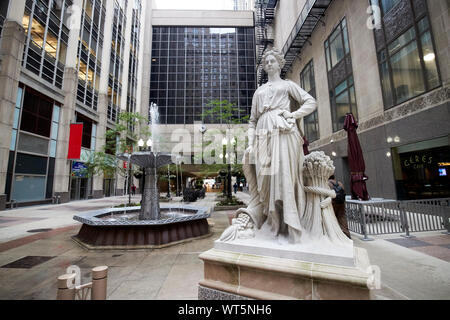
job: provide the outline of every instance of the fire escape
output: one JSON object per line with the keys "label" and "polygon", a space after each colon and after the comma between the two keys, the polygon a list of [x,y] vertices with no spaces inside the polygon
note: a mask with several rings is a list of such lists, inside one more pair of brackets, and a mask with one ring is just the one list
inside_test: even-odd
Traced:
{"label": "fire escape", "polygon": [[[314,30],[319,22],[324,25],[322,18],[333,0],[306,0],[304,7],[300,13],[292,30],[281,51],[286,61],[284,68],[282,70],[281,75],[283,78],[291,68],[294,62],[301,52],[306,43],[311,44],[310,39]],[[275,8],[277,4],[278,0],[256,0],[255,4],[256,20],[255,26],[256,32],[257,62],[257,77],[258,85],[262,85],[267,80],[267,76],[263,69],[261,64],[262,56],[265,50],[274,43],[274,36],[272,32],[272,26],[275,16]]]}
{"label": "fire escape", "polygon": [[290,34],[283,47],[282,52],[286,61],[284,68],[282,70],[281,75],[283,78],[291,68],[296,58],[300,55],[301,51],[306,43],[311,44],[310,39],[314,30],[320,21],[324,26],[325,24],[322,19],[332,0],[307,0]]}
{"label": "fire escape", "polygon": [[269,45],[273,45],[274,39],[271,26],[274,20],[275,14],[275,8],[277,4],[278,0],[256,0],[255,3],[256,21],[255,26],[256,38],[257,60],[257,79],[258,85],[262,85],[267,79],[267,76],[262,67],[261,61],[264,52]]}

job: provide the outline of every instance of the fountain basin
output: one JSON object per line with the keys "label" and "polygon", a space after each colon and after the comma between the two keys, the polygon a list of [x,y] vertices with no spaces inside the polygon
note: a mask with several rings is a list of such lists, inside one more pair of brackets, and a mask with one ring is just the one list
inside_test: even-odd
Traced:
{"label": "fountain basin", "polygon": [[139,220],[139,214],[142,207],[119,208],[107,208],[86,213],[75,215],[73,218],[83,224],[78,234],[72,239],[87,249],[133,249],[160,248],[190,240],[210,236],[209,227],[207,220],[210,216],[209,209],[201,207],[174,205],[161,205],[161,219],[157,220]]}

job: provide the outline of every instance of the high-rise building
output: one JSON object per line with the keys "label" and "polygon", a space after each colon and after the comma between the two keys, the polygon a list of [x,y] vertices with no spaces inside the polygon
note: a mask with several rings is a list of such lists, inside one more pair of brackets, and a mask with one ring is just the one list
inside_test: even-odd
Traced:
{"label": "high-rise building", "polygon": [[237,117],[243,117],[250,114],[252,96],[256,88],[255,69],[254,28],[250,27],[230,27],[226,28],[202,27],[153,27],[151,79],[150,86],[150,100],[159,106],[161,124],[192,124],[196,121],[210,122],[210,119],[204,119],[205,108],[212,100],[227,100],[240,108]]}
{"label": "high-rise building", "polygon": [[[115,126],[119,111],[140,111],[138,89],[141,85],[142,78],[139,73],[143,71],[138,58],[142,55],[143,27],[142,23],[147,1],[134,0],[20,0],[16,1],[2,1],[0,8],[1,39],[0,58],[1,67],[0,76],[4,85],[0,93],[1,107],[1,130],[3,137],[0,148],[0,208],[4,208],[7,202],[15,201],[20,204],[45,203],[57,198],[62,202],[106,196],[123,193],[123,181],[117,181],[117,177],[97,176],[91,178],[80,176],[76,173],[90,153],[102,150],[105,145],[105,131]],[[70,123],[83,123],[82,142],[82,154],[79,160],[67,159]]]}
{"label": "high-rise building", "polygon": [[[0,90],[1,111],[0,130],[3,136],[0,145],[0,210],[16,201],[20,206],[57,200],[63,202],[123,194],[127,184],[121,176],[96,175],[90,178],[79,173],[85,162],[93,152],[104,150],[106,144],[115,145],[105,133],[116,125],[119,113],[125,111],[147,114],[150,101],[160,105],[162,132],[168,134],[179,126],[188,127],[192,133],[194,121],[200,120],[204,105],[214,99],[230,100],[242,110],[236,117],[246,116],[250,112],[251,98],[256,87],[253,21],[253,13],[248,6],[250,2],[240,3],[236,11],[190,11],[152,10],[152,1],[130,0],[19,0],[0,3],[0,78],[3,84]],[[70,127],[74,123],[83,123],[81,159],[67,159]],[[114,150],[106,149],[113,154]]]}

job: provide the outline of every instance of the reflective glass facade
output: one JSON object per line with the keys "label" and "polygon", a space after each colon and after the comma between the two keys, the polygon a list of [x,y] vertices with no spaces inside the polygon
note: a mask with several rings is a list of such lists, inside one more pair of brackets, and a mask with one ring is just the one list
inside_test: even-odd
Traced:
{"label": "reflective glass facade", "polygon": [[[138,69],[139,65],[138,57],[140,48],[140,43],[141,29],[140,29],[142,9],[142,2],[138,0],[133,1],[132,20],[131,41],[130,45],[129,62],[128,84],[127,97],[127,112],[136,112],[137,98]],[[134,124],[130,124],[129,130],[134,131]]]}
{"label": "reflective glass facade", "polygon": [[68,25],[70,12],[69,8],[72,4],[72,0],[59,1],[51,0],[43,1],[41,0],[37,1],[27,0],[23,19],[22,23],[26,37],[23,60],[23,66],[27,69],[51,84],[61,89],[62,87],[68,40],[69,32]]}
{"label": "reflective glass facade", "polygon": [[373,5],[381,5],[382,13],[382,28],[375,30],[375,36],[384,102],[384,108],[389,109],[424,93],[433,90],[441,85],[436,52],[426,5],[420,5],[421,1],[399,0],[384,0],[380,1],[372,0]]}
{"label": "reflective glass facade", "polygon": [[108,85],[108,109],[107,116],[109,120],[115,122],[119,119],[117,117],[120,109],[119,105],[120,105],[122,94],[122,78],[124,62],[125,38],[126,16],[125,16],[128,0],[114,0],[114,13],[112,33],[112,37],[110,61],[110,65]]}
{"label": "reflective glass facade", "polygon": [[[302,88],[315,98],[316,98],[316,90],[314,72],[314,65],[312,59],[304,68],[300,75],[300,84]],[[304,125],[305,131],[304,133],[309,142],[313,142],[319,139],[319,129],[318,112],[317,110],[304,118]]]}
{"label": "reflective glass facade", "polygon": [[102,64],[103,38],[103,32],[104,28],[106,11],[105,4],[106,0],[86,0],[83,2],[82,21],[78,52],[78,79],[77,100],[82,103],[91,108],[97,111],[98,97],[98,93],[100,82],[100,76]]}
{"label": "reflective glass facade", "polygon": [[164,124],[192,124],[196,121],[203,121],[207,123],[209,119],[202,119],[202,114],[206,105],[213,100],[227,100],[239,107],[241,111],[237,116],[242,117],[250,114],[252,97],[256,88],[255,53],[255,47],[254,28],[241,27],[231,28],[189,27],[153,27],[150,103],[154,102],[159,106],[160,116],[160,122]]}

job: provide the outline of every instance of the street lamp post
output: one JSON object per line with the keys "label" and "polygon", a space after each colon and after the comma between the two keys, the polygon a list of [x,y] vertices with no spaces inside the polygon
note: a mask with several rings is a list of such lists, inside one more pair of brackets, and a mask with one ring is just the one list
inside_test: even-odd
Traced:
{"label": "street lamp post", "polygon": [[167,176],[168,180],[168,187],[167,198],[169,199],[171,198],[170,189],[170,165],[168,165],[168,172]]}
{"label": "street lamp post", "polygon": [[131,164],[130,160],[131,156],[131,153],[128,153],[128,161],[127,166],[128,164],[127,179],[128,189],[129,201],[129,205],[131,205],[131,185],[130,181],[132,180],[131,173]]}
{"label": "street lamp post", "polygon": [[[152,143],[153,145],[151,138],[149,138],[146,143],[144,141],[141,137],[138,142],[139,151],[152,151]],[[146,175],[145,168],[141,168],[143,169],[143,176],[142,191],[141,191],[143,194],[143,190],[145,189],[145,177]],[[145,143],[147,145],[147,148],[144,148]]]}
{"label": "street lamp post", "polygon": [[199,130],[202,135],[202,157],[201,164],[204,164],[204,134],[206,133],[207,129],[205,125],[203,123],[200,129],[201,130]]}

